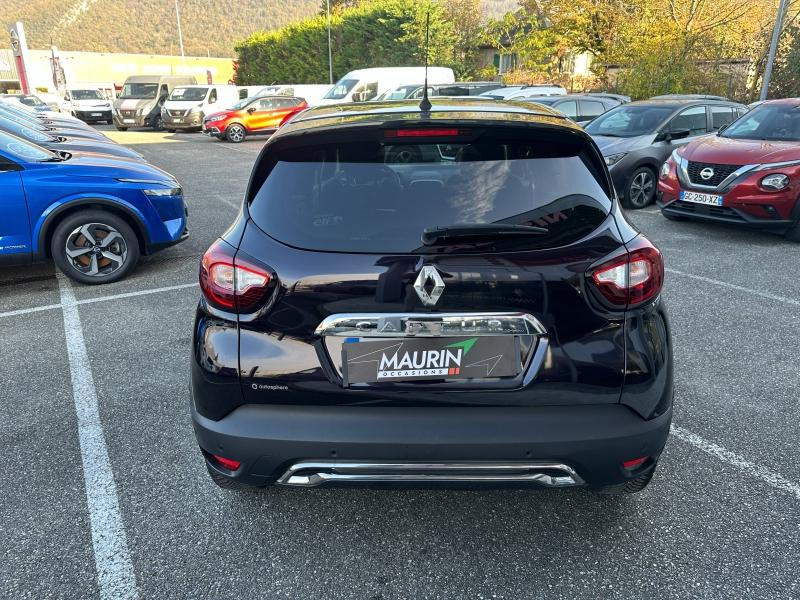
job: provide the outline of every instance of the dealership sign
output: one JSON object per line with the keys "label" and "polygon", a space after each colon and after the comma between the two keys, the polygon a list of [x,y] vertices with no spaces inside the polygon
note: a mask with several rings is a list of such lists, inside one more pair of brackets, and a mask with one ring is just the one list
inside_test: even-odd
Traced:
{"label": "dealership sign", "polygon": [[29,81],[26,65],[27,65],[28,49],[23,24],[20,22],[16,22],[9,31],[10,35],[10,41],[20,83],[20,87],[23,93],[27,94],[31,92]]}

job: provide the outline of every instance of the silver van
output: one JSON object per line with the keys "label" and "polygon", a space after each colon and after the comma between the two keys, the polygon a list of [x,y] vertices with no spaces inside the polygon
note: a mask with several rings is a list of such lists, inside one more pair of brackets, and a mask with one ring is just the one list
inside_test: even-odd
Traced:
{"label": "silver van", "polygon": [[118,130],[124,131],[131,127],[150,127],[156,130],[162,129],[161,108],[173,89],[178,86],[197,84],[195,76],[176,76],[138,75],[128,77],[125,81],[121,92],[113,104],[113,122]]}

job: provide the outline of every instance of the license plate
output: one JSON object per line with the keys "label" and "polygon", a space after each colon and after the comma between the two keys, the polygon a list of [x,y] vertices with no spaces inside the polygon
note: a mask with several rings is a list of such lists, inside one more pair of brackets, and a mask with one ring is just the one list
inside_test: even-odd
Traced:
{"label": "license plate", "polygon": [[516,336],[495,336],[385,339],[378,341],[346,341],[342,348],[343,379],[346,386],[356,383],[400,382],[422,380],[441,380],[448,381],[516,376],[521,370],[519,345]]}
{"label": "license plate", "polygon": [[181,123],[183,122],[183,118],[175,118],[172,120],[176,123]]}
{"label": "license plate", "polygon": [[123,119],[123,123],[133,123],[135,122],[134,119]]}
{"label": "license plate", "polygon": [[91,113],[90,116],[97,117],[103,116],[102,115],[102,113],[97,112],[95,113]]}
{"label": "license plate", "polygon": [[723,202],[723,196],[710,194],[685,191],[680,191],[680,200],[700,204],[718,206],[722,206]]}

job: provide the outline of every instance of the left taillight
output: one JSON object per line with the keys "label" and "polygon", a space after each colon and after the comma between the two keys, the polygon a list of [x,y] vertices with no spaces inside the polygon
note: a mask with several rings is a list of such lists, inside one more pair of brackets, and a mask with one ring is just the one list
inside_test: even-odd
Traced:
{"label": "left taillight", "polygon": [[650,241],[643,237],[638,237],[628,245],[628,252],[596,267],[591,272],[591,279],[597,289],[608,302],[617,307],[636,307],[656,297],[663,287],[664,275],[664,266],[662,254]]}
{"label": "left taillight", "polygon": [[202,256],[199,276],[201,290],[207,302],[214,307],[225,311],[247,313],[253,311],[261,305],[269,294],[269,284],[272,278],[271,274],[261,267],[236,254],[235,248],[219,238]]}

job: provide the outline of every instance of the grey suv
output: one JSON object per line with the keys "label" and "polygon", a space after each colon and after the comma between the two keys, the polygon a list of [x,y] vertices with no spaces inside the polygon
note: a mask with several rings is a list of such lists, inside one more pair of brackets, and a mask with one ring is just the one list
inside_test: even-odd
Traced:
{"label": "grey suv", "polygon": [[643,208],[655,200],[658,170],[675,148],[699,136],[715,132],[746,112],[747,106],[727,101],[680,99],[639,101],[623,105],[611,110],[592,121],[585,129],[594,139],[601,151],[609,168],[616,191],[625,207],[634,209]]}

